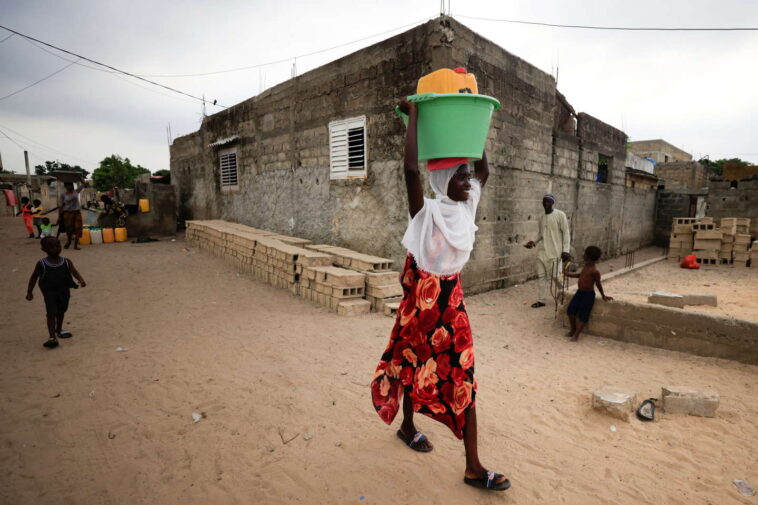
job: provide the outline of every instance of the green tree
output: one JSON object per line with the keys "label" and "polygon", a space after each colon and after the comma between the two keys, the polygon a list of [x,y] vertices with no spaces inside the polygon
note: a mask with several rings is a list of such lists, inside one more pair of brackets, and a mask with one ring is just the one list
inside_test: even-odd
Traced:
{"label": "green tree", "polygon": [[114,154],[104,159],[100,162],[99,167],[94,170],[92,177],[94,187],[99,191],[107,191],[114,187],[127,188],[133,186],[136,178],[141,174],[150,173],[149,170],[139,165],[132,165],[129,159]]}
{"label": "green tree", "polygon": [[747,166],[752,166],[752,163],[736,158],[726,159],[710,160],[706,158],[698,161],[709,169],[714,173],[718,175],[723,175],[723,170],[725,166],[736,166],[740,167]]}
{"label": "green tree", "polygon": [[66,163],[61,163],[57,161],[46,161],[44,165],[37,165],[34,167],[36,175],[52,175],[54,171],[73,171],[82,173],[82,177],[86,179],[90,172],[77,165],[72,166]]}

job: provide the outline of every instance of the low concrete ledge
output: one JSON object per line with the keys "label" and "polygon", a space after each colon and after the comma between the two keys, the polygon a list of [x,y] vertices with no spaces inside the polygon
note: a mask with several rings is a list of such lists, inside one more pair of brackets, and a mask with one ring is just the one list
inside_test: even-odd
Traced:
{"label": "low concrete ledge", "polygon": [[[720,316],[651,304],[622,301],[604,302],[599,296],[593,309],[586,333],[631,343],[684,352],[697,355],[729,359],[749,364],[758,365],[758,323]],[[567,304],[571,297],[567,295]]]}

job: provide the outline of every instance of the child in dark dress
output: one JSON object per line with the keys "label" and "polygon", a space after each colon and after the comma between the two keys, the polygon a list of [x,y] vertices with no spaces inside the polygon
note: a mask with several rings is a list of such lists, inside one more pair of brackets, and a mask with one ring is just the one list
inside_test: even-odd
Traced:
{"label": "child in dark dress", "polygon": [[[63,320],[68,307],[71,288],[85,287],[86,283],[69,259],[60,256],[61,244],[57,237],[47,236],[41,239],[41,248],[48,256],[38,261],[30,278],[26,297],[29,301],[33,300],[33,289],[39,278],[39,287],[43,294],[46,309],[49,338],[43,345],[48,348],[58,347],[58,338],[71,338],[71,333],[62,331]],[[73,281],[72,276],[78,280],[79,286]]]}
{"label": "child in dark dress", "polygon": [[584,253],[585,266],[579,274],[564,272],[567,277],[578,278],[578,289],[568,306],[567,313],[570,319],[571,329],[567,336],[571,337],[571,341],[576,341],[588,322],[595,300],[595,295],[594,286],[596,285],[604,301],[612,301],[613,298],[605,295],[601,282],[601,275],[595,264],[602,255],[601,249],[595,246],[588,246]]}

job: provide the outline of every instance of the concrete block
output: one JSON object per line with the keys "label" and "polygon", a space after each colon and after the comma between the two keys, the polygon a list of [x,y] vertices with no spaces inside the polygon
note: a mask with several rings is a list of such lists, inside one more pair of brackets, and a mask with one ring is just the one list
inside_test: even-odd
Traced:
{"label": "concrete block", "polygon": [[751,240],[750,241],[751,237],[749,234],[736,234],[734,240],[735,244],[750,244]]}
{"label": "concrete block", "polygon": [[656,304],[661,305],[678,308],[684,308],[684,297],[678,294],[663,292],[653,292],[648,298],[648,303]]}
{"label": "concrete block", "polygon": [[384,315],[388,316],[389,317],[395,317],[399,308],[400,302],[391,302],[389,303],[385,303],[383,309]]}
{"label": "concrete block", "polygon": [[714,391],[707,391],[685,386],[668,386],[662,388],[663,409],[668,414],[685,414],[706,417],[714,417],[716,411],[719,406],[720,398],[718,393]]}
{"label": "concrete block", "polygon": [[382,286],[394,283],[399,283],[399,272],[391,271],[386,272],[366,272],[366,284],[369,286]]}
{"label": "concrete block", "polygon": [[721,246],[721,239],[700,239],[696,237],[693,245],[693,249],[698,250],[719,250]]}
{"label": "concrete block", "polygon": [[627,422],[629,421],[632,413],[636,407],[636,394],[628,390],[612,386],[605,386],[595,391],[592,398],[592,405],[594,409],[611,416]]}
{"label": "concrete block", "polygon": [[382,286],[371,286],[369,285],[366,289],[366,294],[373,297],[380,298],[387,298],[399,296],[403,295],[402,286],[398,283]]}
{"label": "concrete block", "polygon": [[682,295],[684,298],[684,305],[700,305],[717,306],[717,297],[715,294],[705,293],[701,293],[697,294],[686,294]]}
{"label": "concrete block", "polygon": [[716,240],[721,241],[723,234],[721,230],[717,229],[711,229],[709,230],[699,230],[695,232],[695,240]]}
{"label": "concrete block", "polygon": [[369,300],[359,299],[349,300],[340,301],[337,305],[337,314],[343,316],[353,316],[367,314],[370,312],[370,304]]}

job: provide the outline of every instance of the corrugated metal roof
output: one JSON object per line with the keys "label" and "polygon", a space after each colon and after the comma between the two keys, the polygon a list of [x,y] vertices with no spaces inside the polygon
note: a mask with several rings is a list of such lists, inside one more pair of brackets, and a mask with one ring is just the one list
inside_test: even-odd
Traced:
{"label": "corrugated metal roof", "polygon": [[235,135],[228,137],[219,139],[209,144],[209,147],[215,147],[223,145],[228,144],[240,138],[239,135]]}

